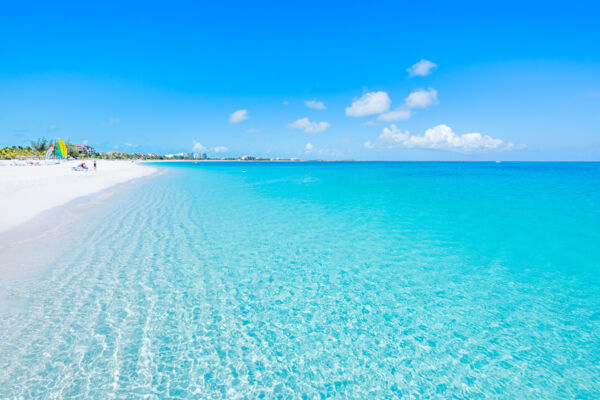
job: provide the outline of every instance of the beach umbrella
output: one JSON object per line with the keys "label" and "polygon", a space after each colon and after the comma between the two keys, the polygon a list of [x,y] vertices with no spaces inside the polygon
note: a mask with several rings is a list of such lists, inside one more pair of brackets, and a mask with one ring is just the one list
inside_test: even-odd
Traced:
{"label": "beach umbrella", "polygon": [[67,148],[65,143],[64,141],[59,139],[58,141],[57,148],[57,154],[58,156],[66,159],[68,156]]}

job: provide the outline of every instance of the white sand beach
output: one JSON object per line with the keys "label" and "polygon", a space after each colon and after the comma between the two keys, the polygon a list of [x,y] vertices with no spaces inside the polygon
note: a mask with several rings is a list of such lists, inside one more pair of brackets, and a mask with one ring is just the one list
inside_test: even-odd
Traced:
{"label": "white sand beach", "polygon": [[93,159],[84,161],[90,168],[86,171],[75,171],[71,168],[83,162],[79,160],[50,165],[28,165],[16,166],[6,161],[0,161],[0,232],[4,232],[16,227],[32,219],[44,211],[67,203],[72,200],[98,192],[120,183],[152,174],[157,170],[147,165],[123,161],[97,160],[97,171],[93,170]]}

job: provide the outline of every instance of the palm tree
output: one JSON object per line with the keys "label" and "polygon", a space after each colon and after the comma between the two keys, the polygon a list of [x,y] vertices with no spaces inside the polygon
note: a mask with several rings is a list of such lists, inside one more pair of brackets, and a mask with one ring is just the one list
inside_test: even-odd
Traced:
{"label": "palm tree", "polygon": [[44,152],[45,151],[50,147],[51,143],[50,141],[45,138],[39,138],[36,140],[31,141],[31,148],[36,151],[40,152]]}

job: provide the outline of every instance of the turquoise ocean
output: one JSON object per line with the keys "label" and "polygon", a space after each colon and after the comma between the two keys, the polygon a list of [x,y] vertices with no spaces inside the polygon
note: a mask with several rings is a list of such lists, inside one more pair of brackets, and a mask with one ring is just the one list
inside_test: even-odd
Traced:
{"label": "turquoise ocean", "polygon": [[600,399],[600,163],[256,162],[155,163],[161,174],[125,185],[112,195],[69,213],[69,222],[42,239],[0,252],[0,399],[157,399],[264,398],[303,399],[413,399]]}

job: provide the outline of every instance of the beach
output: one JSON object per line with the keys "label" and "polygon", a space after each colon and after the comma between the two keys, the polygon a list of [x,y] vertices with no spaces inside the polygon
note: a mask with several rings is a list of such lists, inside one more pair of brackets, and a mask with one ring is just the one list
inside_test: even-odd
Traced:
{"label": "beach", "polygon": [[[5,232],[29,221],[44,211],[66,204],[75,199],[102,191],[116,185],[138,178],[150,175],[156,172],[156,168],[128,161],[97,160],[97,171],[93,170],[93,160],[66,161],[58,164],[38,165],[22,165],[18,166],[5,164],[0,166],[0,226],[0,232]],[[90,168],[86,171],[76,171],[72,169],[83,162]]]}

